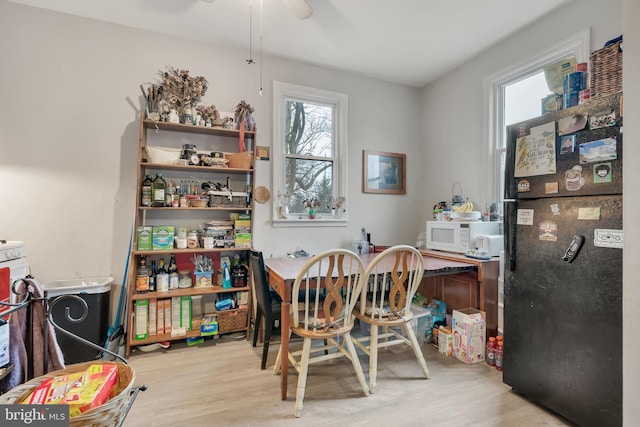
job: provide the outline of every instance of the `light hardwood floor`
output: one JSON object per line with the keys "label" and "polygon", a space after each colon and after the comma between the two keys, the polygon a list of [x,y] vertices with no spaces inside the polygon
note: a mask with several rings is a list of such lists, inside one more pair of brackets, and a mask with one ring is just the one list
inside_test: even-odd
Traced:
{"label": "light hardwood floor", "polygon": [[[143,353],[136,350],[128,360],[136,374],[136,385],[147,384],[148,390],[139,393],[124,423],[124,427],[147,426],[332,426],[339,424],[353,426],[423,426],[437,427],[474,426],[566,426],[570,423],[519,396],[503,383],[501,372],[485,364],[466,365],[454,359],[442,356],[428,343],[422,347],[432,378],[425,380],[412,351],[399,348],[379,352],[378,391],[368,397],[364,396],[348,359],[343,358],[310,366],[302,418],[293,417],[297,373],[290,367],[288,399],[280,400],[280,377],[273,374],[272,368],[277,353],[278,343],[271,343],[266,371],[260,370],[261,346],[253,348],[247,340],[225,337],[215,340],[208,340],[200,346],[188,347],[183,343],[174,343],[170,349]],[[368,361],[363,354],[361,361],[367,378]],[[302,342],[293,342],[291,347],[300,346]]]}

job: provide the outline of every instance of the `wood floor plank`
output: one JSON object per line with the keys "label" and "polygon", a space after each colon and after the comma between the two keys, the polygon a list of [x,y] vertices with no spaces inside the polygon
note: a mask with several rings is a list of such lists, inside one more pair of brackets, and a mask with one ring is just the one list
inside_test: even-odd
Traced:
{"label": "wood floor plank", "polygon": [[[310,366],[302,418],[297,420],[293,417],[297,376],[293,368],[289,370],[289,396],[285,402],[280,399],[280,378],[271,371],[277,352],[277,342],[271,344],[266,370],[260,370],[261,346],[253,348],[247,340],[224,338],[208,341],[199,346],[188,347],[183,343],[173,343],[170,349],[146,353],[134,351],[129,361],[136,374],[136,385],[146,384],[149,390],[139,393],[124,423],[124,427],[149,426],[190,426],[334,426],[348,419],[348,426],[424,426],[436,427],[477,426],[568,426],[569,422],[524,399],[502,383],[502,373],[484,363],[470,365],[442,356],[429,344],[423,344],[422,348],[432,379],[426,380],[410,348],[382,350],[379,355],[378,388],[375,394],[364,396],[348,359],[342,358]],[[368,380],[368,359],[362,354],[361,362]]]}

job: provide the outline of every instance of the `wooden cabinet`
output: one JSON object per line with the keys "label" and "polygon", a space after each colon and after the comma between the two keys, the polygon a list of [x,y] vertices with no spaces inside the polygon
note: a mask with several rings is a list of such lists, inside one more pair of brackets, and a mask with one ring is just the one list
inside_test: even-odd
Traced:
{"label": "wooden cabinet", "polygon": [[[174,242],[173,248],[158,250],[140,248],[138,231],[143,227],[173,226],[176,232],[179,228],[202,231],[203,225],[216,221],[232,221],[231,226],[239,226],[230,217],[230,213],[251,214],[253,205],[251,194],[253,186],[253,168],[250,161],[240,167],[219,167],[175,164],[172,158],[179,158],[179,152],[186,143],[194,145],[199,153],[238,153],[240,138],[244,138],[246,148],[250,154],[255,143],[255,133],[248,131],[242,133],[238,130],[196,126],[141,119],[139,131],[139,151],[137,163],[136,202],[133,236],[127,276],[129,312],[126,351],[127,358],[135,346],[200,336],[200,323],[192,316],[191,330],[187,327],[172,328],[170,333],[164,332],[156,326],[155,334],[148,330],[146,335],[136,333],[136,327],[143,329],[144,322],[158,321],[158,312],[147,311],[147,319],[143,319],[145,305],[149,303],[159,305],[158,301],[181,302],[172,308],[189,305],[192,311],[197,312],[194,300],[199,305],[202,298],[203,312],[210,313],[218,296],[225,299],[229,297],[241,300],[247,306],[224,312],[225,323],[219,321],[220,333],[244,331],[248,335],[250,324],[251,289],[247,280],[247,286],[224,289],[216,283],[221,257],[232,257],[239,254],[244,260],[251,243],[251,225],[244,231],[244,246],[240,247],[240,239],[235,240],[235,228],[228,232],[225,240],[216,239],[213,246],[203,247],[203,241],[199,239],[198,246],[178,250]],[[194,270],[194,257],[201,255],[213,259],[212,287],[183,287],[161,292],[136,292],[137,269],[142,258],[158,261],[163,258],[167,267],[172,253],[176,259],[178,270]],[[142,206],[141,187],[146,175],[156,176],[159,172],[167,182],[181,183],[201,191],[201,183],[206,182],[230,185],[233,192],[228,196],[211,196],[212,202],[202,207],[156,207]],[[148,157],[147,146],[162,148],[165,158]],[[192,273],[192,282],[197,283]],[[176,319],[175,311],[172,317]]]}
{"label": "wooden cabinet", "polygon": [[476,271],[430,277],[424,277],[418,291],[429,300],[434,298],[444,301],[447,307],[447,311],[450,315],[454,309],[477,308],[486,312],[487,336],[496,336],[498,327],[498,286],[499,264],[498,257],[490,260],[481,260],[467,257],[459,254],[428,250],[420,251],[427,256],[464,262],[476,265]]}

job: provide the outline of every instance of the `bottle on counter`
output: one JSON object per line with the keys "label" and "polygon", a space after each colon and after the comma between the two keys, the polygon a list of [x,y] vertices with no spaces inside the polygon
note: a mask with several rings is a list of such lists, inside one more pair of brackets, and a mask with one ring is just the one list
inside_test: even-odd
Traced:
{"label": "bottle on counter", "polygon": [[165,292],[169,290],[169,276],[167,271],[165,267],[165,263],[163,258],[160,258],[159,262],[158,269],[156,276],[156,288],[157,292]]}
{"label": "bottle on counter", "polygon": [[151,260],[151,266],[149,278],[149,291],[151,292],[155,292],[156,290],[156,264],[155,260]]}
{"label": "bottle on counter", "polygon": [[169,289],[179,289],[179,275],[175,257],[175,254],[171,254],[168,270],[169,280]]}
{"label": "bottle on counter", "polygon": [[158,173],[155,178],[153,182],[152,189],[152,207],[165,207],[165,193],[167,185],[161,173]]}
{"label": "bottle on counter", "polygon": [[146,175],[146,176],[142,184],[141,191],[141,206],[152,206],[152,190],[153,180],[150,175]]}
{"label": "bottle on counter", "polygon": [[149,271],[146,265],[146,257],[141,257],[139,266],[137,270],[136,287],[136,291],[140,293],[149,292]]}

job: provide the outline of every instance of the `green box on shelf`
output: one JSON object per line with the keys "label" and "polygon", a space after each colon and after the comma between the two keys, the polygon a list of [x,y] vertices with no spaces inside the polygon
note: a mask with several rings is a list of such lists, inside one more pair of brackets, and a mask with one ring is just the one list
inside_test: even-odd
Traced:
{"label": "green box on shelf", "polygon": [[153,227],[149,226],[139,226],[137,230],[137,250],[142,251],[148,250],[152,250],[152,237]]}
{"label": "green box on shelf", "polygon": [[174,226],[153,226],[152,237],[152,250],[172,250],[174,246],[174,238],[175,230]]}

